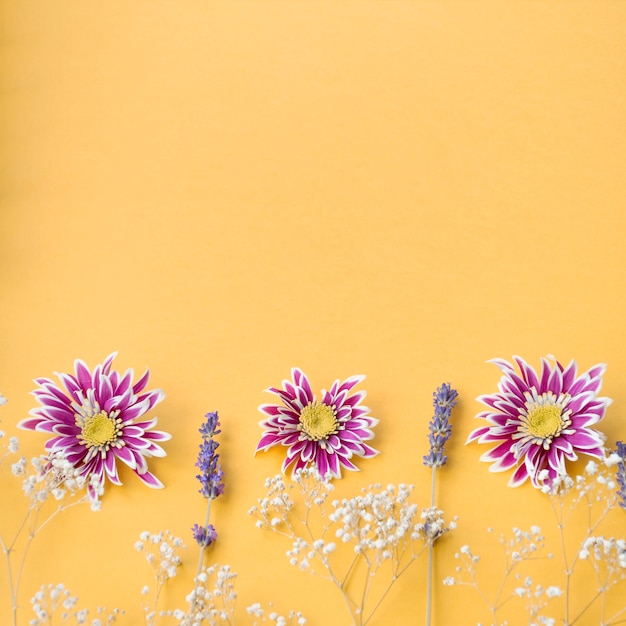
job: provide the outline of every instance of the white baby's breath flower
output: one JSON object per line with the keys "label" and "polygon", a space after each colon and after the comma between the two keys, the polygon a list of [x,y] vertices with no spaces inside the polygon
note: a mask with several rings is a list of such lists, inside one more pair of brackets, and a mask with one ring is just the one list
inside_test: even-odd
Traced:
{"label": "white baby's breath flower", "polygon": [[610,455],[605,458],[604,462],[606,467],[609,468],[614,466],[622,462],[622,459],[620,455],[613,451]]}
{"label": "white baby's breath flower", "polygon": [[[26,458],[22,456],[19,460],[11,465],[11,471],[14,476],[21,476],[25,475],[26,471],[27,462]],[[33,476],[31,482],[33,487],[36,480]]]}
{"label": "white baby's breath flower", "polygon": [[559,587],[553,586],[551,586],[546,589],[546,595],[550,598],[558,597],[562,595],[562,591]]}

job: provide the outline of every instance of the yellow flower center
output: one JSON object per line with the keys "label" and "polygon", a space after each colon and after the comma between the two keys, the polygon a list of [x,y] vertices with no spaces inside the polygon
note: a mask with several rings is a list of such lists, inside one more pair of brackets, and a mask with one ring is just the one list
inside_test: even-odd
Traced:
{"label": "yellow flower center", "polygon": [[528,412],[526,425],[528,432],[535,437],[543,439],[557,435],[562,429],[564,424],[561,407],[549,404],[547,405],[539,405]]}
{"label": "yellow flower center", "polygon": [[570,398],[569,394],[561,393],[558,397],[551,391],[540,394],[533,388],[531,391],[525,393],[526,400],[524,408],[520,409],[519,420],[517,431],[513,436],[513,440],[519,440],[515,450],[529,442],[542,446],[545,450],[549,449],[553,439],[557,437],[571,425],[571,410],[567,408]]}
{"label": "yellow flower center", "polygon": [[121,429],[121,420],[108,415],[106,412],[102,411],[94,415],[85,417],[81,421],[77,420],[77,425],[81,426],[81,433],[78,437],[82,444],[89,448],[98,448],[108,450],[112,444],[116,442]]}
{"label": "yellow flower center", "polygon": [[298,429],[302,431],[308,439],[315,441],[322,440],[337,432],[339,424],[336,418],[336,414],[334,408],[325,404],[320,404],[313,402],[307,405],[302,411],[299,418],[299,424]]}

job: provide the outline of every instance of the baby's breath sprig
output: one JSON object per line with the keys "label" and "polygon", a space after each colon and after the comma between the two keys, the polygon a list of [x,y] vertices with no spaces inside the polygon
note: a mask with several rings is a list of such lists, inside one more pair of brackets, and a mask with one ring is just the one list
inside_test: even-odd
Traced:
{"label": "baby's breath sprig", "polygon": [[271,601],[269,604],[269,611],[264,609],[260,603],[256,603],[246,608],[248,614],[252,616],[254,620],[252,626],[258,626],[261,624],[270,623],[276,626],[304,626],[307,621],[301,613],[292,610],[285,616],[279,614],[274,610]]}
{"label": "baby's breath sprig", "polygon": [[170,614],[176,619],[179,626],[193,626],[207,623],[211,625],[222,624],[234,625],[235,621],[234,610],[237,597],[234,586],[237,574],[231,570],[230,565],[222,565],[214,564],[208,567],[203,566],[194,581],[194,589],[186,598],[190,608],[186,611],[176,610]]}
{"label": "baby's breath sprig", "polygon": [[56,623],[71,625],[109,626],[115,622],[117,618],[123,611],[116,609],[109,611],[101,606],[96,610],[97,616],[88,622],[89,609],[77,609],[78,597],[72,596],[70,592],[61,582],[60,584],[43,586],[31,599],[31,606],[37,618],[29,621],[30,626],[51,626]]}
{"label": "baby's breath sprig", "polygon": [[[444,585],[465,585],[474,588],[485,602],[495,624],[501,624],[499,613],[506,603],[516,597],[523,601],[528,613],[529,624],[561,624],[565,626],[576,626],[593,622],[605,626],[613,626],[626,623],[623,602],[612,614],[609,596],[621,597],[616,589],[626,581],[626,538],[604,537],[599,532],[609,520],[607,518],[612,511],[618,516],[623,514],[620,508],[618,487],[621,458],[619,445],[618,451],[609,454],[599,462],[592,460],[587,463],[582,474],[577,476],[561,475],[554,477],[546,469],[538,474],[537,481],[542,491],[547,495],[556,520],[563,565],[563,580],[561,586],[535,584],[530,576],[519,572],[521,565],[528,566],[530,561],[541,557],[544,539],[539,528],[533,525],[528,533],[514,528],[512,539],[500,539],[506,555],[504,576],[495,597],[482,589],[478,582],[477,569],[480,560],[466,544],[454,557],[460,561],[454,577],[449,576],[444,581]],[[592,568],[596,584],[588,584],[593,577],[586,576],[584,585],[574,585],[574,575],[581,561]],[[557,620],[543,614],[549,601],[562,595],[563,615]],[[512,584],[513,580],[524,581],[519,584]]]}
{"label": "baby's breath sprig", "polygon": [[[87,479],[59,452],[53,452],[48,455],[32,458],[30,464],[23,455],[11,464],[11,471],[14,476],[22,479],[23,491],[28,501],[28,506],[24,517],[11,538],[0,532],[0,548],[5,557],[11,610],[11,623],[16,626],[18,622],[19,590],[27,555],[34,540],[45,527],[63,511],[80,504],[90,502],[92,510],[99,510],[100,506],[101,485],[96,478]],[[17,454],[20,445],[17,437],[11,437],[5,452],[0,455],[2,459],[11,454]],[[91,487],[92,498],[88,493],[87,487]]]}
{"label": "baby's breath sprig", "polygon": [[601,624],[616,624],[618,618],[626,612],[626,607],[620,609],[611,616],[607,616],[607,591],[626,579],[626,543],[625,539],[606,538],[599,536],[590,536],[585,541],[578,555],[580,559],[590,563],[594,571],[598,590],[596,596],[590,600],[589,605],[593,604],[597,599],[601,599]]}
{"label": "baby's breath sprig", "polygon": [[[483,588],[479,581],[478,566],[481,560],[479,555],[473,553],[468,545],[463,545],[454,556],[458,562],[455,575],[446,577],[443,582],[447,586],[466,586],[475,590],[484,602],[491,616],[492,624],[509,624],[500,617],[501,609],[513,599],[518,598],[522,600],[528,615],[528,624],[537,625],[541,624],[554,625],[554,620],[542,614],[550,600],[561,595],[561,590],[553,586],[545,588],[534,583],[530,575],[519,572],[520,567],[530,561],[543,558],[544,538],[538,526],[532,526],[528,532],[514,527],[510,537],[500,535],[498,540],[504,551],[504,572],[495,592]],[[488,528],[490,534],[494,531]]]}
{"label": "baby's breath sprig", "polygon": [[[256,527],[265,528],[289,538],[293,544],[287,554],[291,564],[312,574],[317,574],[330,581],[339,591],[355,626],[366,626],[395,582],[420,555],[431,541],[450,529],[437,509],[430,508],[420,512],[417,505],[409,501],[413,487],[409,485],[372,485],[355,497],[332,500],[329,510],[327,500],[334,486],[311,467],[294,472],[293,483],[287,486],[282,475],[266,480],[267,495],[248,511],[256,518]],[[377,575],[381,583],[375,587],[374,580]]]}
{"label": "baby's breath sprig", "polygon": [[[156,623],[158,602],[161,594],[168,581],[177,575],[178,569],[183,562],[178,552],[186,547],[181,539],[173,535],[169,529],[158,533],[152,533],[145,531],[141,533],[139,539],[135,544],[135,549],[143,553],[153,572],[155,583],[155,587],[151,606],[145,602],[143,608],[146,625],[151,626]],[[145,596],[150,593],[150,586],[144,586],[141,592]]]}
{"label": "baby's breath sprig", "polygon": [[[563,623],[567,626],[575,625],[599,601],[601,614],[605,615],[608,592],[619,582],[624,579],[622,575],[626,566],[626,559],[598,549],[589,550],[597,540],[601,546],[606,541],[615,542],[615,545],[622,545],[623,538],[606,540],[596,534],[611,512],[620,506],[621,491],[617,488],[620,478],[621,448],[618,444],[618,451],[609,454],[599,462],[592,460],[587,463],[583,473],[573,478],[563,474],[550,481],[546,470],[538,476],[544,493],[548,494],[555,517],[561,540],[564,575],[565,612]],[[573,601],[572,581],[575,569],[580,560],[588,560],[592,561],[598,583],[597,588],[588,599],[585,605],[575,615],[572,607]],[[574,554],[568,553],[568,531],[573,525],[577,530],[582,524],[568,524],[577,512],[579,514],[575,521],[584,520],[582,536],[574,538],[573,542],[578,546]],[[615,624],[615,616],[608,621],[603,621],[602,624]],[[580,600],[578,592],[576,600]],[[589,591],[588,585],[585,591]]]}

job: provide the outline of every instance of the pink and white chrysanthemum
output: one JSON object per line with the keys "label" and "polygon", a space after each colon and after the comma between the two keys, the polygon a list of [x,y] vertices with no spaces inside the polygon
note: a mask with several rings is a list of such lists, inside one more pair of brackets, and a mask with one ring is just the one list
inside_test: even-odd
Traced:
{"label": "pink and white chrysanthemum", "polygon": [[62,386],[47,378],[36,378],[39,388],[32,392],[41,406],[30,411],[31,416],[18,423],[20,428],[50,433],[55,435],[44,444],[49,453],[61,453],[88,481],[91,496],[96,498],[104,483],[106,475],[113,484],[121,484],[116,463],[118,459],[129,466],[146,485],[156,489],[164,486],[148,469],[146,458],[166,456],[165,451],[156,443],[169,440],[171,436],[167,433],[153,429],[157,422],[156,418],[142,419],[144,415],[166,396],[161,390],[144,391],[149,379],[149,370],[133,385],[133,370],[129,369],[122,375],[110,368],[117,353],[112,353],[91,372],[82,360],[75,360],[75,375],[57,373]]}
{"label": "pink and white chrysanthemum", "polygon": [[272,388],[266,390],[280,397],[281,404],[262,404],[258,410],[269,417],[258,423],[265,429],[256,450],[266,450],[278,444],[288,447],[282,468],[283,472],[293,463],[293,472],[313,464],[321,476],[341,478],[341,467],[351,470],[358,470],[351,459],[355,457],[369,458],[377,455],[378,451],[364,443],[374,437],[372,429],[379,421],[369,415],[370,409],[360,404],[366,395],[365,390],[350,394],[353,387],[363,380],[365,376],[353,376],[342,382],[336,380],[328,391],[322,389],[321,400],[317,401],[306,376],[300,369],[292,368],[292,380],[283,380],[282,389]]}
{"label": "pink and white chrysanthemum", "polygon": [[516,488],[529,478],[535,487],[541,488],[544,483],[550,484],[557,475],[566,475],[566,460],[575,461],[579,453],[598,458],[605,457],[604,435],[592,427],[603,419],[606,409],[611,402],[609,398],[597,396],[602,384],[602,376],[606,368],[605,364],[598,364],[578,376],[576,362],[572,361],[565,369],[558,361],[543,360],[539,374],[519,356],[512,357],[518,369],[503,359],[490,360],[503,371],[497,393],[480,396],[477,400],[489,408],[475,417],[486,420],[487,424],[476,429],[469,435],[467,443],[474,441],[496,445],[481,456],[481,460],[492,463],[490,470],[494,472],[514,470],[508,485]]}

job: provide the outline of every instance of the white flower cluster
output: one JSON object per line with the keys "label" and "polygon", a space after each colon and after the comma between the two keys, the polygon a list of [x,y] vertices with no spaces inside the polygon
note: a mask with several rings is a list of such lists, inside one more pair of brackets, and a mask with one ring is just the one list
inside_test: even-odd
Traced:
{"label": "white flower cluster", "polygon": [[89,609],[75,609],[79,598],[71,595],[69,590],[61,583],[56,585],[43,586],[31,599],[32,608],[37,617],[29,622],[30,626],[49,626],[54,623],[99,626],[108,626],[113,623],[122,612],[118,609],[114,609],[110,612],[103,608],[97,608],[98,616],[89,621]]}
{"label": "white flower cluster", "polygon": [[[0,464],[11,454],[16,454],[19,450],[19,441],[17,437],[13,436],[8,439],[8,444],[3,443],[2,450],[0,450]],[[0,430],[0,439],[4,439],[6,437],[6,433]],[[17,470],[13,467],[17,464],[12,464],[12,473],[17,476]]]}
{"label": "white flower cluster", "polygon": [[[555,619],[541,615],[550,600],[561,595],[561,591],[558,587],[552,586],[545,588],[540,585],[534,585],[531,576],[523,576],[515,570],[524,562],[540,558],[540,553],[544,546],[544,537],[539,526],[532,526],[528,532],[513,527],[511,538],[500,535],[499,540],[504,552],[505,567],[502,579],[498,586],[498,590],[490,601],[489,591],[482,589],[478,582],[477,567],[481,557],[473,553],[468,545],[463,545],[454,556],[460,563],[455,567],[456,575],[446,577],[443,581],[444,586],[463,585],[474,588],[484,600],[496,623],[507,623],[496,613],[512,598],[520,598],[524,603],[530,626],[555,626]],[[492,534],[492,528],[487,531]]]}
{"label": "white flower cluster", "polygon": [[[169,529],[158,533],[151,533],[147,531],[143,531],[134,546],[137,551],[144,553],[146,560],[151,565],[155,581],[155,588],[151,607],[147,602],[143,606],[146,625],[154,624],[157,614],[157,604],[163,586],[172,578],[176,576],[178,568],[183,564],[178,552],[186,547],[181,539],[173,535]],[[147,596],[150,592],[149,586],[144,586],[141,591],[142,595]]]}
{"label": "white flower cluster", "polygon": [[311,468],[306,468],[295,471],[292,482],[287,486],[282,475],[277,475],[272,478],[267,478],[264,485],[267,490],[267,496],[258,500],[258,506],[252,506],[248,513],[257,517],[256,527],[261,528],[266,527],[278,532],[289,535],[293,534],[292,522],[294,518],[302,520],[300,512],[294,511],[295,502],[290,493],[297,487],[300,493],[305,510],[303,516],[313,507],[322,508],[329,494],[334,488],[331,482],[322,478],[317,471]]}
{"label": "white flower cluster", "polygon": [[249,509],[248,513],[257,517],[256,527],[261,528],[265,526],[276,529],[281,524],[289,524],[289,514],[294,505],[289,493],[289,490],[294,488],[291,484],[288,489],[281,475],[277,475],[272,478],[267,478],[264,485],[267,490],[267,497],[258,500],[258,506],[254,506]]}
{"label": "white flower cluster", "polygon": [[[257,518],[256,526],[290,537],[292,544],[286,553],[291,564],[313,574],[319,574],[337,587],[342,595],[355,623],[365,623],[378,606],[384,595],[375,601],[372,583],[373,576],[384,573],[388,580],[377,585],[379,592],[385,584],[388,589],[425,548],[456,524],[445,524],[441,511],[434,507],[426,509],[420,513],[418,506],[410,501],[413,486],[404,484],[382,486],[378,484],[370,486],[354,497],[332,500],[330,513],[326,511],[332,486],[312,468],[296,471],[292,484],[287,486],[281,475],[264,482],[269,494],[248,511]],[[325,572],[317,571],[316,564],[321,565]],[[384,572],[379,572],[384,563]]]}
{"label": "white flower cluster", "polygon": [[512,530],[513,536],[507,540],[504,536],[500,536],[500,541],[504,548],[508,559],[513,563],[530,559],[535,557],[538,551],[544,547],[544,537],[539,526],[533,525],[529,531],[523,531],[515,527]]}
{"label": "white flower cluster", "polygon": [[[31,473],[26,476],[28,464],[26,458],[22,456],[12,467],[13,474],[17,476],[25,476],[23,483],[23,491],[33,504],[45,502],[52,496],[57,501],[79,496],[86,486],[87,481],[77,468],[72,465],[59,451],[46,456],[31,458]],[[94,487],[94,497],[89,497],[86,492],[81,496],[80,501],[90,500],[92,510],[100,510],[100,502],[99,497],[102,493],[102,488],[96,476],[92,475],[90,484]]]}
{"label": "white flower cluster", "polygon": [[[504,535],[500,535],[499,542],[503,547],[505,554],[506,567],[507,571],[511,571],[518,563],[535,558],[544,546],[544,537],[539,526],[533,525],[529,531],[523,531],[515,527],[512,530],[512,536],[507,539]],[[457,574],[462,574],[464,569],[470,574],[473,579],[475,572],[475,567],[481,557],[472,554],[469,546],[465,545],[455,554],[455,558],[463,561],[462,565],[456,567]],[[454,584],[455,580],[448,577],[445,584],[450,585]],[[490,527],[487,532],[492,533],[493,531]],[[458,580],[455,582],[462,582]]]}
{"label": "white flower cluster", "polygon": [[541,490],[545,493],[563,500],[568,496],[572,496],[572,508],[580,502],[585,502],[589,504],[600,503],[608,509],[613,508],[616,504],[616,494],[617,484],[615,478],[615,469],[620,460],[618,453],[612,453],[600,461],[589,460],[582,474],[572,477],[565,475],[558,476],[550,483],[547,470],[542,470],[537,476],[542,485]]}
{"label": "white flower cluster", "polygon": [[434,506],[422,510],[421,516],[421,522],[417,525],[416,529],[423,534],[428,543],[433,543],[445,533],[456,528],[456,518],[446,525],[443,515],[443,511]]}
{"label": "white flower cluster", "polygon": [[176,576],[178,567],[181,565],[182,561],[176,550],[186,547],[181,539],[173,535],[169,529],[158,533],[152,534],[147,531],[143,531],[140,535],[140,539],[135,544],[135,549],[144,553],[147,561],[151,566],[158,582],[163,582]]}
{"label": "white flower cluster", "polygon": [[[334,510],[329,516],[330,520],[338,526],[335,535],[343,543],[351,543],[355,553],[364,555],[368,563],[377,563],[394,558],[400,559],[406,550],[410,547],[412,556],[416,556],[423,546],[434,540],[448,530],[439,510],[431,507],[422,512],[421,519],[417,522],[418,508],[416,504],[408,502],[413,486],[401,484],[397,487],[391,484],[384,488],[379,485],[373,485],[364,490],[362,495],[332,503]],[[419,547],[414,543],[419,541]]]}
{"label": "white flower cluster", "polygon": [[283,616],[272,610],[272,605],[270,602],[270,609],[269,613],[263,609],[260,603],[256,603],[246,608],[248,614],[254,617],[253,626],[258,626],[258,624],[267,623],[268,621],[278,626],[304,626],[307,622],[300,612],[290,611],[287,617]]}
{"label": "white flower cluster", "polygon": [[465,544],[454,555],[454,559],[461,560],[461,564],[455,567],[456,577],[448,576],[444,578],[443,583],[446,586],[452,586],[456,584],[471,584],[475,583],[476,567],[480,560],[480,556],[473,554],[469,546]]}
{"label": "white flower cluster", "polygon": [[[158,600],[163,587],[175,576],[182,562],[178,552],[186,547],[181,539],[174,536],[169,529],[158,533],[142,532],[135,546],[136,550],[145,554],[146,559],[153,569],[156,585],[152,608],[145,602],[144,607],[145,622],[147,626],[161,623],[160,618],[167,617],[173,619],[180,626],[214,626],[220,624],[235,624],[234,612],[237,596],[234,585],[237,574],[232,571],[229,565],[213,565],[209,567],[203,566],[194,580],[194,589],[187,595],[186,599],[189,605],[187,610],[180,609],[157,611]],[[298,613],[290,612],[287,618],[272,611],[267,617],[279,626],[295,624],[291,619],[298,618],[297,625],[305,624],[306,620]],[[253,605],[255,612],[247,612],[261,618],[263,623],[267,618],[259,605]],[[151,591],[147,585],[141,591],[142,595],[148,595]]]}
{"label": "white flower cluster", "polygon": [[531,577],[527,575],[522,586],[519,586],[514,589],[514,594],[524,601],[529,620],[529,626],[538,626],[542,625],[549,626],[555,626],[556,622],[554,618],[541,615],[550,601],[555,598],[560,597],[563,593],[559,587],[555,586],[550,586],[546,588],[538,584],[533,587],[533,582]]}
{"label": "white flower cluster", "polygon": [[595,560],[594,567],[599,575],[600,567],[602,563],[606,571],[606,577],[603,585],[606,587],[626,578],[626,540],[611,537],[607,539],[601,536],[590,536],[583,542],[583,546],[579,553],[579,557],[584,560]]}
{"label": "white flower cluster", "polygon": [[[0,466],[3,461],[9,454],[13,454],[17,452],[19,448],[19,442],[17,437],[11,437],[8,445],[3,445],[0,449]],[[5,397],[0,394],[0,406],[4,405],[7,401]],[[0,429],[0,439],[4,439],[6,437],[6,433]]]}
{"label": "white flower cluster", "polygon": [[202,626],[206,624],[212,626],[223,623],[234,624],[234,608],[237,596],[234,587],[234,580],[238,574],[232,572],[229,565],[220,566],[216,564],[209,567],[203,567],[201,572],[195,579],[195,588],[186,598],[189,604],[189,608],[186,612],[179,609],[164,613],[173,617],[180,626]]}

